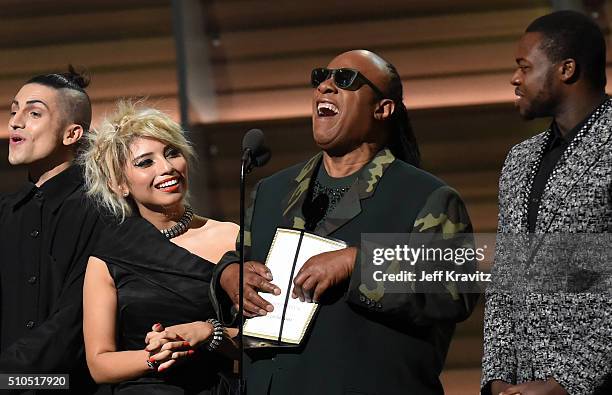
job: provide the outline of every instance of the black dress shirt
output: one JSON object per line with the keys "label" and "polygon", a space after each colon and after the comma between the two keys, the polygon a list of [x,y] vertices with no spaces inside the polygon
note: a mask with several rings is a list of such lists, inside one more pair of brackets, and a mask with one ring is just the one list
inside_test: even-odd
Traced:
{"label": "black dress shirt", "polygon": [[70,387],[73,393],[85,393],[92,383],[86,368],[82,332],[82,290],[85,267],[101,227],[98,213],[89,205],[84,196],[81,169],[74,165],[44,183],[40,188],[29,182],[17,193],[0,197],[0,373],[70,373]]}
{"label": "black dress shirt", "polygon": [[560,131],[554,120],[551,125],[551,131],[552,135],[547,145],[544,149],[542,159],[535,177],[533,183],[528,204],[528,222],[529,232],[533,233],[535,231],[538,215],[539,205],[548,180],[557,163],[571,142],[576,136],[593,113],[591,113],[564,136]]}

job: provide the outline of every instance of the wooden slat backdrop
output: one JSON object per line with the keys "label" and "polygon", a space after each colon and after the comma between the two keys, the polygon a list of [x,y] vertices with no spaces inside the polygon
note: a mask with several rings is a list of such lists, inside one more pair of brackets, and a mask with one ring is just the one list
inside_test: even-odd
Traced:
{"label": "wooden slat backdrop", "polygon": [[[308,84],[310,68],[327,64],[337,53],[356,48],[367,48],[376,51],[396,65],[405,84],[406,100],[421,147],[425,167],[462,192],[477,232],[495,232],[497,180],[504,157],[511,146],[545,126],[547,121],[523,123],[512,108],[513,90],[509,83],[514,64],[514,43],[531,20],[549,11],[548,0],[428,0],[382,0],[375,3],[370,0],[255,1],[251,0],[202,0],[205,36],[209,48],[216,98],[215,119],[191,127],[190,135],[201,157],[200,167],[191,173],[196,175],[206,171],[211,201],[204,207],[198,204],[196,191],[193,205],[204,214],[237,220],[238,210],[237,168],[241,135],[253,126],[262,128],[273,151],[273,160],[264,168],[255,170],[249,180],[250,187],[258,179],[316,153],[310,135],[311,90]],[[10,101],[23,82],[34,74],[65,69],[68,63],[87,67],[93,78],[89,91],[93,102],[95,123],[121,97],[149,97],[149,101],[178,118],[176,57],[169,0],[2,0],[0,32],[0,123],[6,126]],[[458,395],[477,393],[482,340],[482,305],[468,321],[460,325],[451,347],[443,377],[447,394]],[[0,160],[0,193],[15,190],[25,177],[23,169],[9,167],[5,160]],[[6,127],[0,128],[0,156],[7,158]],[[606,5],[609,16],[612,12],[609,0]]]}

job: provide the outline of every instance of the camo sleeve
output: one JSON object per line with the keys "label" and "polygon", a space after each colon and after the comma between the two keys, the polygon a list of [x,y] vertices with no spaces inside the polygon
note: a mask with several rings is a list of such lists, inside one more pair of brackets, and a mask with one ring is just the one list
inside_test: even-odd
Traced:
{"label": "camo sleeve", "polygon": [[[366,262],[359,262],[364,253],[363,245],[349,287],[348,302],[390,321],[407,325],[430,325],[438,321],[458,322],[467,318],[471,314],[479,294],[462,292],[454,281],[441,276],[440,281],[430,282],[408,281],[400,283],[400,288],[390,289],[388,282],[375,280],[368,276],[362,276]],[[424,249],[429,247],[460,248],[467,246],[473,246],[472,227],[465,205],[455,190],[447,186],[441,186],[432,192],[419,212],[414,223],[407,226],[407,237],[411,246]],[[421,269],[433,272],[437,263],[424,262],[414,266],[415,275],[419,278]],[[386,273],[399,273],[403,270],[397,262],[391,262],[385,269]],[[472,262],[469,262],[456,269],[461,272],[473,270]]]}

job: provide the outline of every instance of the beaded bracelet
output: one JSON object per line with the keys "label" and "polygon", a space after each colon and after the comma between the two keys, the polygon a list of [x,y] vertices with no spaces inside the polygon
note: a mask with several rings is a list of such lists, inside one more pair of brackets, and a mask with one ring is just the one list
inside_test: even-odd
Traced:
{"label": "beaded bracelet", "polygon": [[218,320],[212,318],[205,321],[213,326],[213,333],[209,341],[206,346],[208,351],[215,351],[219,347],[221,343],[223,338],[224,328]]}

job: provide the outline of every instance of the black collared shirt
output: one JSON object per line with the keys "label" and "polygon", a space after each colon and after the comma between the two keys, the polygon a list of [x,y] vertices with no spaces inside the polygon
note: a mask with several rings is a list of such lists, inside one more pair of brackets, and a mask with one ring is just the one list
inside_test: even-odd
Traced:
{"label": "black collared shirt", "polygon": [[544,149],[542,159],[537,173],[533,182],[528,204],[528,224],[529,232],[534,232],[536,227],[540,202],[548,180],[555,166],[571,142],[580,131],[592,114],[591,113],[577,125],[565,136],[561,133],[555,121],[551,124],[551,136],[546,147]]}
{"label": "black collared shirt", "polygon": [[40,188],[29,182],[17,193],[0,197],[0,372],[71,373],[70,388],[76,391],[85,374],[84,351],[82,335],[82,286],[86,264],[100,230],[99,214],[88,203],[84,196],[81,171],[77,166],[72,166],[44,183]]}

